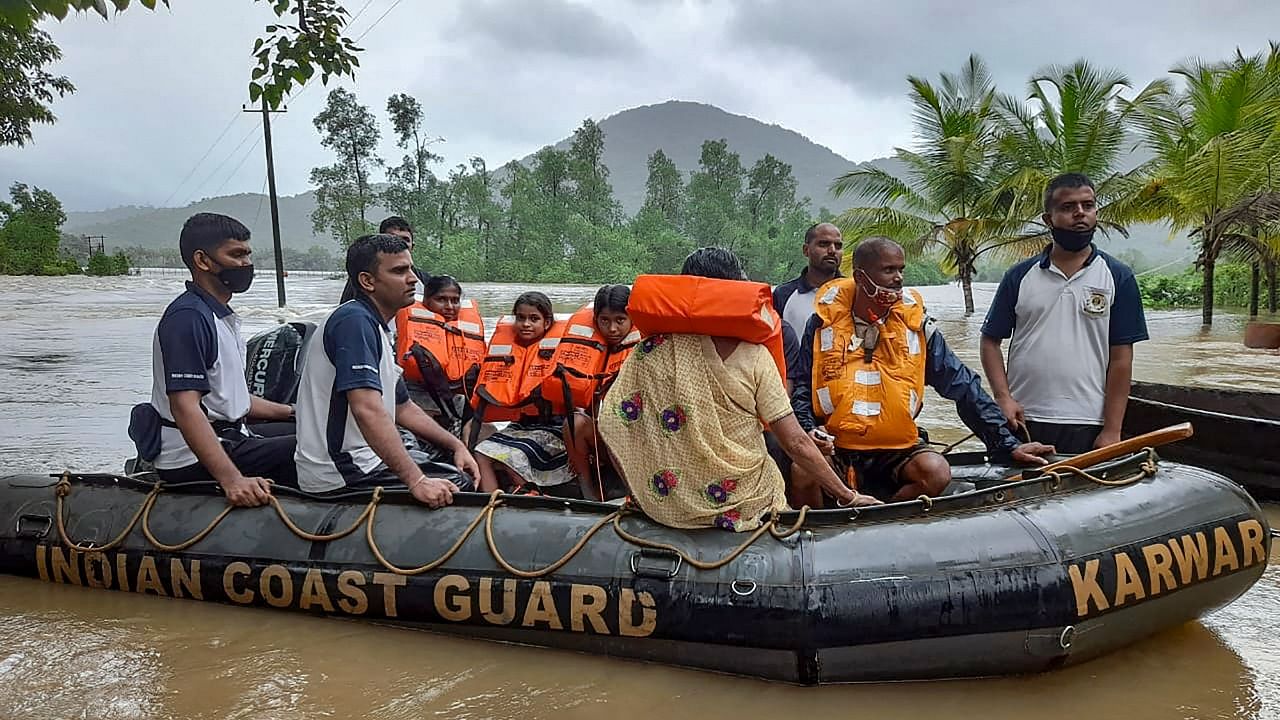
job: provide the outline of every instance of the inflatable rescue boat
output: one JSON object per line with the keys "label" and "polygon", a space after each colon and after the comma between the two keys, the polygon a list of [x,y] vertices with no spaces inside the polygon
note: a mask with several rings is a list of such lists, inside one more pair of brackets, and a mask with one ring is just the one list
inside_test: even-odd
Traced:
{"label": "inflatable rescue boat", "polygon": [[1233,601],[1261,576],[1269,558],[1270,530],[1256,503],[1236,484],[1207,470],[1161,461],[1148,449],[1079,471],[1057,470],[1026,478],[979,455],[955,455],[953,495],[879,507],[783,513],[754,533],[670,529],[618,505],[541,497],[462,494],[445,510],[428,510],[402,491],[380,489],[319,498],[280,487],[274,506],[232,510],[213,484],[158,485],[150,475],[19,475],[0,478],[0,571],[47,581],[175,598],[259,606],[354,618],[494,640],[645,660],[802,684],[960,677],[1039,672],[1096,657]]}

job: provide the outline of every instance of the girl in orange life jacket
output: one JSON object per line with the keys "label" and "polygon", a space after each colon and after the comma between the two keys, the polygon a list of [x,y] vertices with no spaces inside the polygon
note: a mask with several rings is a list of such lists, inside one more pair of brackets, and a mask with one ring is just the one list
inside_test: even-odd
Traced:
{"label": "girl in orange life jacket", "polygon": [[575,408],[575,422],[565,424],[565,435],[568,440],[568,453],[570,465],[578,479],[584,498],[603,500],[606,495],[626,495],[625,487],[618,488],[618,493],[607,493],[601,472],[593,473],[593,466],[601,471],[600,465],[610,460],[597,454],[597,426],[595,420],[599,404],[617,372],[639,338],[639,333],[635,332],[627,311],[630,289],[627,285],[606,285],[598,290],[593,303],[594,324],[596,331],[608,345],[606,372],[611,376],[598,383],[590,408]]}
{"label": "girl in orange life jacket", "polygon": [[455,279],[448,275],[437,275],[428,280],[424,287],[423,294],[423,303],[427,308],[440,315],[447,321],[454,321],[458,320],[462,294],[462,289]]}
{"label": "girl in orange life jacket", "polygon": [[428,413],[452,429],[455,435],[460,434],[465,397],[469,392],[471,382],[465,378],[484,358],[484,326],[473,300],[463,301],[461,286],[449,275],[431,276],[425,284],[421,296],[421,303],[402,309],[396,318],[397,330],[396,352],[410,390],[411,398]]}
{"label": "girl in orange life jacket", "polygon": [[[571,480],[562,429],[564,419],[539,415],[521,415],[502,430],[477,444],[474,452],[481,475],[481,489],[487,491],[501,487],[512,489],[531,484],[541,487],[563,485]],[[524,348],[538,345],[554,324],[554,315],[550,299],[541,292],[527,292],[518,297],[513,307],[514,324],[512,342]]]}

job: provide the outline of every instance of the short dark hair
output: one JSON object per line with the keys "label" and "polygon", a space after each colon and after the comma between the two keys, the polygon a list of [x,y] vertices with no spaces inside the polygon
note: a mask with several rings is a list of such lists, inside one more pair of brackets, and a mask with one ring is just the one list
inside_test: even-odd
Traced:
{"label": "short dark hair", "polygon": [[738,257],[731,251],[725,248],[712,246],[699,248],[690,253],[685,259],[682,267],[681,274],[720,279],[737,280],[747,280],[747,276]]}
{"label": "short dark hair", "polygon": [[396,236],[384,234],[372,234],[360,237],[349,246],[346,254],[345,267],[350,285],[358,295],[364,292],[358,281],[359,274],[363,272],[374,273],[377,267],[379,254],[395,254],[409,250],[406,241]]}
{"label": "short dark hair", "polygon": [[627,285],[615,284],[602,286],[594,297],[593,312],[597,318],[602,311],[607,310],[626,313],[631,290]]}
{"label": "short dark hair", "polygon": [[380,223],[378,230],[378,234],[386,234],[393,230],[402,230],[413,234],[413,229],[406,219],[400,216],[393,215],[386,218]]}
{"label": "short dark hair", "polygon": [[854,251],[853,266],[864,270],[874,262],[878,261],[886,249],[895,249],[901,252],[902,248],[900,244],[884,236],[869,236],[859,242]]}
{"label": "short dark hair", "polygon": [[200,250],[209,253],[227,240],[249,241],[251,234],[250,230],[238,220],[229,216],[215,213],[197,213],[186,220],[180,233],[179,248],[182,261],[189,269],[193,269],[193,256],[195,251]]}
{"label": "short dark hair", "polygon": [[1051,212],[1054,193],[1061,188],[1071,189],[1085,187],[1096,190],[1094,185],[1088,177],[1081,173],[1063,173],[1051,179],[1046,187],[1043,200],[1045,213]]}
{"label": "short dark hair", "polygon": [[451,275],[435,275],[428,278],[425,283],[423,290],[423,297],[428,298],[437,294],[450,287],[457,289],[460,296],[462,293],[462,289],[458,282]]}
{"label": "short dark hair", "polygon": [[521,305],[527,305],[535,308],[549,321],[554,321],[554,312],[550,299],[543,293],[535,291],[522,293],[515,301],[512,308],[512,313],[515,314]]}

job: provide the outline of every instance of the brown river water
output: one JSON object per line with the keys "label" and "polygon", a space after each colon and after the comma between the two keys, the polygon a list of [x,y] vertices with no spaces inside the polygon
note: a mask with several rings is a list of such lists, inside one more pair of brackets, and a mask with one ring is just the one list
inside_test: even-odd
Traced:
{"label": "brown river water", "polygon": [[[907,718],[945,716],[1047,720],[1054,718],[1280,718],[1280,567],[1275,562],[1258,584],[1232,605],[1107,657],[1045,675],[985,680],[802,688],[558,651],[516,647],[333,619],[89,589],[0,576],[0,718],[494,718],[827,717]],[[117,471],[133,450],[125,432],[128,408],[149,393],[151,333],[164,306],[182,289],[177,271],[150,271],[137,278],[0,278],[0,472]],[[1137,346],[1136,379],[1280,391],[1280,358],[1274,352],[1245,350],[1240,343],[1244,319],[1224,312],[1209,333],[1201,332],[1198,311],[1149,312],[1152,341]],[[278,311],[269,276],[233,302],[250,334],[284,320],[319,320],[338,298],[342,284],[318,274],[293,273],[288,281],[289,307]],[[957,353],[976,368],[980,318],[995,286],[974,288],[980,314],[965,320],[958,287],[924,287],[924,298]],[[932,396],[923,422],[939,440],[957,440],[965,433],[948,404]],[[472,283],[464,289],[479,299],[486,318],[501,314],[523,287]],[[542,287],[565,312],[592,296],[592,286]],[[1280,505],[1266,507],[1272,526],[1280,526]]]}

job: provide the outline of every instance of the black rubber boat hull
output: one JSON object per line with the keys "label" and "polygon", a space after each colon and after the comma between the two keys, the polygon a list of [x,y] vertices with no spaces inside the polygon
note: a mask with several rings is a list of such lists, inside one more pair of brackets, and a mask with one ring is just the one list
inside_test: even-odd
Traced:
{"label": "black rubber boat hull", "polygon": [[1175,461],[1190,463],[1215,470],[1244,485],[1259,497],[1280,498],[1280,394],[1135,382],[1132,388],[1123,428],[1125,436],[1133,436],[1178,423],[1191,422],[1196,430],[1192,437],[1161,449],[1161,455]]}
{"label": "black rubber boat hull", "polygon": [[[998,465],[957,468],[981,489],[935,500],[930,508],[912,502],[870,510],[811,512],[804,529],[782,541],[766,535],[721,569],[699,571],[672,554],[629,545],[607,525],[558,571],[538,579],[516,579],[494,562],[482,526],[437,570],[409,577],[388,572],[371,553],[363,529],[331,543],[307,542],[286,529],[270,508],[234,511],[203,540],[184,552],[158,552],[136,526],[119,548],[106,552],[72,552],[61,545],[55,521],[54,478],[32,475],[0,478],[0,571],[57,582],[158,595],[331,614],[503,641],[645,660],[803,684],[1035,673],[1105,654],[1148,634],[1191,620],[1238,597],[1260,577],[1267,563],[1270,529],[1254,501],[1237,485],[1209,471],[1163,462],[1155,476],[1124,487],[1104,487],[1078,477],[1002,484]],[[493,514],[494,545],[518,568],[544,567],[568,549],[613,506],[542,498],[510,497]],[[378,506],[374,535],[391,562],[407,568],[444,554],[484,507],[488,497],[468,494],[447,510],[427,511],[402,495],[387,494]],[[105,543],[123,531],[151,488],[146,482],[108,476],[73,477],[65,511],[67,535],[79,543]],[[158,498],[148,526],[159,543],[177,544],[207,525],[226,505],[207,485],[167,488]],[[672,543],[705,562],[725,556],[745,537],[717,530],[679,531],[628,514],[621,526],[637,536]],[[279,491],[283,506],[301,528],[329,533],[353,524],[368,503],[368,494],[323,501]],[[1133,473],[1137,459],[1105,468],[1109,477]]]}

